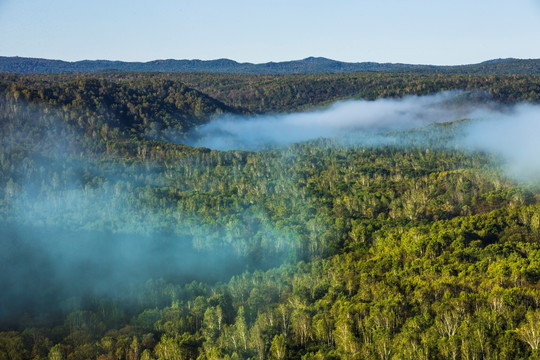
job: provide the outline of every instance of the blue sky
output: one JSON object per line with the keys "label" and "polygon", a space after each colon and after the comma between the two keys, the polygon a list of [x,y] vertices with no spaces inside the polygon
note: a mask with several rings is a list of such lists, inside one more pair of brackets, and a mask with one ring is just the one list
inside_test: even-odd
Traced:
{"label": "blue sky", "polygon": [[0,55],[35,57],[66,60],[99,59],[134,61],[147,61],[155,59],[205,59],[228,58],[243,62],[261,62],[299,59],[311,56],[322,56],[338,60],[354,62],[368,61],[425,64],[459,64],[474,63],[495,58],[540,58],[540,0],[375,0],[363,1],[339,0],[335,1],[309,0],[144,0],[0,0]]}

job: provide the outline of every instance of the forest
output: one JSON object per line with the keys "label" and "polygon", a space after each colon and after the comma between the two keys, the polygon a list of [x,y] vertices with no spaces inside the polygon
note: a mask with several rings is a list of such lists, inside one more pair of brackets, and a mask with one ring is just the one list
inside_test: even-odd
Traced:
{"label": "forest", "polygon": [[477,106],[501,108],[503,113],[513,106],[537,106],[540,101],[540,75],[484,75],[389,73],[262,75],[191,73],[106,72],[71,74],[0,74],[0,359],[84,360],[224,359],[540,359],[540,177],[523,179],[507,174],[505,160],[489,152],[457,146],[474,119],[427,123],[407,129],[382,129],[362,135],[371,140],[351,142],[341,137],[317,137],[306,141],[252,151],[241,149],[219,150],[185,145],[193,131],[221,116],[248,116],[255,121],[266,114],[288,114],[327,108],[339,100],[373,101],[460,91]]}
{"label": "forest", "polygon": [[244,62],[240,63],[230,59],[202,60],[178,60],[172,59],[143,62],[133,62],[102,60],[85,60],[71,62],[67,61],[36,58],[0,56],[0,72],[23,73],[91,73],[129,71],[136,72],[188,72],[234,74],[291,74],[314,73],[385,72],[443,74],[509,75],[515,74],[526,75],[540,75],[540,59],[519,59],[511,58],[490,60],[475,64],[446,66],[405,64],[401,63],[351,62],[338,61],[322,57],[310,57],[299,60],[261,63],[257,64]]}

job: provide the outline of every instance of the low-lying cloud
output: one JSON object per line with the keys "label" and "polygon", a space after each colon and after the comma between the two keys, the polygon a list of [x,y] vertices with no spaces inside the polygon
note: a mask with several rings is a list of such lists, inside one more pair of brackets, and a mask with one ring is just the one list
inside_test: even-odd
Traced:
{"label": "low-lying cloud", "polygon": [[401,99],[381,99],[374,101],[355,100],[338,102],[322,110],[300,113],[254,116],[237,116],[225,115],[217,118],[193,132],[188,144],[194,146],[201,146],[219,150],[257,150],[272,146],[284,146],[294,143],[324,137],[331,137],[376,130],[405,130],[435,122],[446,122],[466,117],[479,108],[463,101],[466,94],[458,92],[448,92],[435,95],[419,97],[408,97]]}
{"label": "low-lying cloud", "polygon": [[469,123],[465,130],[465,136],[460,143],[464,148],[487,152],[501,159],[509,176],[521,180],[531,181],[540,179],[540,105],[522,104],[514,106],[503,112],[486,112],[478,113],[478,120]]}
{"label": "low-lying cloud", "polygon": [[462,129],[462,135],[443,145],[470,151],[483,151],[500,158],[505,165],[509,176],[522,180],[530,180],[540,176],[540,105],[522,104],[509,106],[496,103],[483,93],[446,92],[440,94],[420,97],[414,96],[397,99],[382,99],[374,101],[353,100],[336,103],[322,110],[302,113],[254,116],[238,116],[224,115],[195,130],[187,141],[189,145],[206,147],[218,150],[258,150],[275,147],[281,147],[296,143],[320,138],[345,137],[349,145],[381,145],[396,144],[396,137],[388,132],[412,129],[435,123],[440,123],[466,119],[472,119]]}

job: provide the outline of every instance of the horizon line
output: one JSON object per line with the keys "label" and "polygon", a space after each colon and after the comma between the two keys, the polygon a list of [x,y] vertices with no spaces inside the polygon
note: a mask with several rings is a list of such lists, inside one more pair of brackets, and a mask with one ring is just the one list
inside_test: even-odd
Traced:
{"label": "horizon line", "polygon": [[516,58],[512,57],[498,58],[494,58],[472,63],[450,64],[411,63],[403,62],[395,62],[387,61],[383,62],[377,61],[346,61],[338,60],[322,56],[309,56],[304,58],[287,60],[259,62],[240,61],[229,58],[222,58],[206,59],[194,58],[190,59],[186,58],[164,58],[145,61],[108,59],[101,58],[91,59],[69,60],[50,58],[13,55],[0,55],[0,58],[8,58],[29,59],[51,61],[58,61],[68,63],[75,63],[88,61],[93,62],[97,62],[101,61],[108,62],[133,63],[138,63],[143,64],[162,61],[189,61],[212,62],[225,60],[234,62],[238,64],[255,65],[287,63],[294,62],[298,62],[310,60],[329,60],[327,61],[349,64],[390,64],[401,65],[424,66],[448,67],[474,65],[497,61],[530,60],[540,60],[536,58]]}

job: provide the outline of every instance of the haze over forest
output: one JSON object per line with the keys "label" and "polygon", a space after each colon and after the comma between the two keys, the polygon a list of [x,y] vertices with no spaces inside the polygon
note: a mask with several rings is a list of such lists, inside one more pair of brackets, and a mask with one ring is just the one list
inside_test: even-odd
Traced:
{"label": "haze over forest", "polygon": [[140,63],[89,61],[74,63],[2,56],[0,65],[0,180],[0,359],[204,359],[536,359],[540,354],[540,146],[540,78],[538,60],[509,59],[455,67],[339,62],[314,57],[295,62],[252,65],[223,60],[206,62],[172,61]]}

